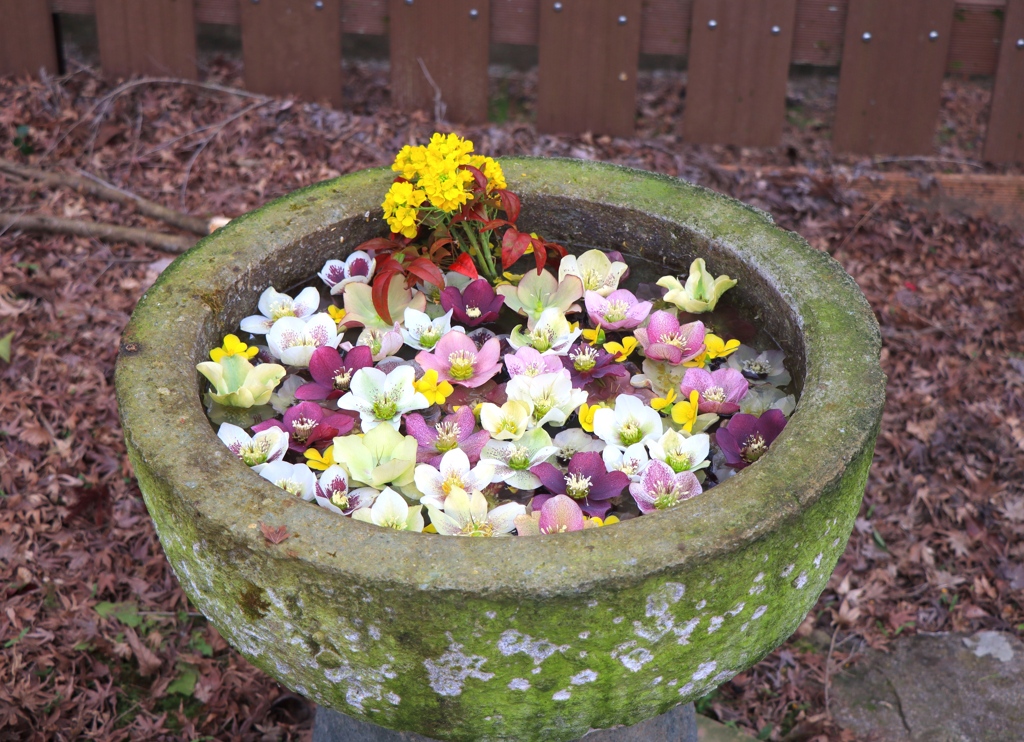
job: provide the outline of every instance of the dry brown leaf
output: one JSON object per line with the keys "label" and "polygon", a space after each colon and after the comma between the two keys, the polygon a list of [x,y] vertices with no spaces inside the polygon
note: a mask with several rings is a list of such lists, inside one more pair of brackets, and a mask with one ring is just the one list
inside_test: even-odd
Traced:
{"label": "dry brown leaf", "polygon": [[143,677],[147,677],[156,672],[162,664],[162,660],[147,647],[145,646],[136,633],[133,628],[126,626],[125,631],[126,640],[139,665],[139,674]]}

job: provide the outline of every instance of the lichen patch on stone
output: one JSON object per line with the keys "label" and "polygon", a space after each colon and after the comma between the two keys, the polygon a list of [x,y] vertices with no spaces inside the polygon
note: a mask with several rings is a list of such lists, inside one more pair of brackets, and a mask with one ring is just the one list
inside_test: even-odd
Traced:
{"label": "lichen patch on stone", "polygon": [[535,665],[539,665],[558,651],[563,653],[569,649],[571,645],[557,645],[545,639],[535,640],[530,636],[511,629],[504,632],[500,637],[497,643],[498,650],[505,656],[510,656],[520,652],[532,658]]}
{"label": "lichen patch on stone", "polygon": [[457,696],[461,694],[465,681],[470,678],[486,682],[494,678],[494,673],[481,670],[487,658],[476,655],[466,655],[463,651],[463,646],[453,640],[452,635],[447,633],[450,643],[448,650],[437,660],[426,659],[423,663],[428,673],[430,686],[438,694],[444,696]]}
{"label": "lichen patch on stone", "polygon": [[594,682],[598,677],[598,673],[590,669],[587,669],[571,677],[570,682],[571,685],[581,685]]}

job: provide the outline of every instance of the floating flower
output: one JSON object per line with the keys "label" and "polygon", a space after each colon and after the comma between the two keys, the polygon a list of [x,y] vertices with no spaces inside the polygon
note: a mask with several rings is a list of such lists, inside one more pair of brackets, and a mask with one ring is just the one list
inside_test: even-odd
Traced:
{"label": "floating flower", "polygon": [[415,389],[425,397],[429,405],[439,405],[444,404],[445,400],[453,393],[454,389],[447,381],[438,382],[438,373],[434,370],[429,368],[421,378],[414,383]]}
{"label": "floating flower", "polygon": [[[451,325],[452,310],[448,310],[444,315],[433,319],[426,314],[410,307],[407,307],[404,314],[404,323],[400,330],[406,345],[419,350],[429,350],[435,347],[438,341],[453,329]],[[461,333],[463,328],[454,328]]]}
{"label": "floating flower", "polygon": [[364,328],[360,333],[356,341],[356,347],[367,347],[371,353],[371,357],[374,362],[379,362],[386,358],[393,356],[400,351],[404,343],[400,325],[396,323],[392,329],[385,330],[376,328]]}
{"label": "floating flower", "polygon": [[233,453],[255,472],[259,473],[267,464],[282,460],[288,448],[289,437],[287,432],[277,428],[258,432],[251,436],[243,429],[230,423],[222,423],[217,434],[220,439],[228,448]]}
{"label": "floating flower", "polygon": [[454,489],[447,499],[446,506],[443,512],[431,505],[427,505],[432,523],[439,534],[449,536],[492,537],[509,535],[514,528],[516,517],[525,513],[525,507],[517,503],[507,503],[488,511],[486,499],[480,491],[474,491],[470,494],[460,489]]}
{"label": "floating flower", "polygon": [[514,348],[532,347],[539,352],[544,353],[548,352],[560,355],[567,353],[575,340],[580,337],[581,332],[578,327],[574,328],[566,319],[563,312],[555,307],[544,311],[531,330],[525,333],[522,332],[522,325],[517,325],[513,330],[509,339],[509,344]]}
{"label": "floating flower", "polygon": [[[472,463],[480,459],[482,447],[490,440],[490,434],[487,430],[476,431],[475,419],[471,407],[462,405],[456,412],[444,418],[434,426],[429,426],[420,414],[410,414],[404,417],[407,433],[416,438],[418,445],[417,462],[429,464],[437,468],[444,454],[455,449],[463,451]],[[526,411],[523,418],[528,418],[530,412]]]}
{"label": "floating flower", "polygon": [[584,297],[585,305],[591,322],[610,331],[630,330],[638,327],[649,315],[653,306],[651,302],[640,302],[633,293],[627,290],[621,289],[610,292],[606,298],[596,291],[587,291]]}
{"label": "floating flower", "polygon": [[606,445],[603,440],[597,439],[577,427],[559,432],[553,439],[553,443],[558,449],[555,455],[560,462],[567,462],[575,454],[579,452],[602,452]]}
{"label": "floating flower", "polygon": [[739,411],[739,402],[747,393],[749,385],[740,372],[728,367],[709,372],[703,369],[693,368],[687,370],[680,385],[681,393],[688,398],[695,389],[699,395],[699,413],[712,413],[722,415],[728,415]]}
{"label": "floating flower", "polygon": [[638,482],[630,484],[630,492],[642,513],[646,514],[660,510],[669,509],[702,493],[702,487],[694,474],[688,470],[677,474],[668,464],[658,460],[653,460],[649,464]]}
{"label": "floating flower", "polygon": [[422,506],[418,504],[410,506],[403,497],[390,488],[385,488],[374,500],[372,506],[359,508],[353,512],[351,518],[381,527],[402,531],[422,532],[424,525],[424,520],[422,514]]}
{"label": "floating flower", "polygon": [[399,366],[389,373],[370,367],[360,368],[353,376],[349,392],[338,400],[338,408],[360,412],[362,430],[367,433],[381,424],[386,422],[393,430],[398,431],[402,414],[411,411],[428,408],[429,404],[424,395],[416,391],[414,384],[415,370],[410,366]]}
{"label": "floating flower", "polygon": [[306,320],[294,317],[284,317],[275,322],[267,336],[268,347],[272,355],[288,365],[301,368],[308,367],[312,354],[317,348],[326,347],[337,348],[341,338],[337,331],[337,326],[327,313],[319,313]]}
{"label": "floating flower", "polygon": [[335,458],[348,474],[349,480],[379,489],[389,484],[402,488],[408,488],[413,484],[417,445],[416,439],[411,436],[403,436],[389,425],[379,425],[364,435],[352,435],[336,438],[334,442]]}
{"label": "floating flower", "polygon": [[662,435],[663,427],[660,414],[650,407],[646,406],[640,398],[630,395],[620,395],[615,401],[615,408],[598,410],[594,418],[594,433],[608,445],[617,447],[624,450],[632,445],[655,440]]}
{"label": "floating flower", "polygon": [[561,356],[562,366],[569,372],[574,388],[585,388],[593,381],[610,375],[628,378],[629,372],[623,367],[615,363],[615,357],[602,349],[592,347],[586,344],[578,344],[569,351],[568,356]]}
{"label": "floating flower", "polygon": [[672,365],[678,365],[695,357],[704,351],[705,325],[698,321],[681,326],[675,315],[664,311],[656,311],[651,314],[648,324],[645,328],[637,328],[634,333],[643,349],[645,356],[649,359],[667,362]]}
{"label": "floating flower", "polygon": [[332,295],[341,294],[347,285],[354,282],[358,283],[369,284],[373,277],[376,266],[375,258],[366,252],[357,250],[351,253],[344,261],[338,260],[328,260],[318,275],[331,290]]}
{"label": "floating flower", "polygon": [[519,440],[530,426],[532,421],[532,407],[529,399],[521,400],[510,399],[500,406],[493,403],[483,403],[480,408],[480,417],[481,425],[495,440]]}
{"label": "floating flower", "polygon": [[519,375],[536,376],[541,374],[559,372],[563,368],[560,356],[550,352],[543,354],[528,345],[518,349],[515,354],[506,354],[503,358],[506,370],[511,378]]}
{"label": "floating flower", "polygon": [[608,342],[603,345],[604,350],[614,355],[616,363],[621,363],[625,362],[638,346],[639,342],[636,338],[628,336],[623,338],[622,343],[614,342]]}
{"label": "floating flower", "polygon": [[305,383],[305,379],[297,374],[293,374],[286,377],[283,382],[279,385],[271,395],[269,403],[276,413],[283,414],[292,406],[296,403],[296,391]]}
{"label": "floating flower", "polygon": [[251,359],[258,354],[259,348],[255,346],[249,346],[245,343],[241,342],[239,338],[233,334],[229,334],[224,337],[221,347],[210,350],[210,357],[213,362],[217,362],[223,357],[235,355],[240,355],[246,358]]}
{"label": "floating flower", "polygon": [[322,453],[315,448],[310,448],[304,451],[303,455],[306,460],[307,465],[313,470],[324,471],[335,465],[333,453],[334,449],[333,444],[325,448]]}
{"label": "floating flower", "polygon": [[241,355],[223,356],[218,362],[202,362],[195,367],[209,381],[215,390],[209,394],[215,402],[227,406],[245,408],[267,404],[274,389],[286,375],[285,367],[275,364],[261,364],[254,366],[248,359]]}
{"label": "floating flower", "polygon": [[404,181],[396,181],[389,188],[382,206],[385,220],[394,234],[399,234],[410,239],[417,237],[419,229],[418,223],[419,219],[420,207],[428,197],[425,191],[415,187],[412,183]]}
{"label": "floating flower", "polygon": [[676,403],[672,408],[671,417],[674,422],[688,432],[692,431],[697,420],[699,408],[700,396],[698,390],[691,390],[688,399]]}
{"label": "floating flower", "polygon": [[741,347],[739,340],[733,339],[726,341],[722,338],[712,333],[707,333],[705,336],[706,351],[708,360],[730,356]]}
{"label": "floating flower", "polygon": [[559,265],[559,281],[563,281],[568,276],[574,276],[580,280],[583,287],[586,291],[594,292],[602,296],[608,296],[615,291],[620,280],[628,269],[626,263],[618,261],[613,261],[602,251],[594,249],[585,252],[578,257],[571,255],[564,256]]}
{"label": "floating flower", "polygon": [[786,425],[786,418],[780,410],[770,409],[759,417],[743,414],[734,415],[729,421],[726,427],[719,428],[716,432],[716,440],[724,455],[728,465],[737,469],[741,469],[758,460],[765,454]]}
{"label": "floating flower", "polygon": [[482,490],[490,484],[494,471],[494,464],[482,458],[475,466],[472,466],[467,455],[461,450],[457,448],[443,455],[438,467],[434,467],[429,464],[420,464],[415,467],[414,479],[417,489],[422,493],[421,504],[446,510],[446,498],[456,490]]}
{"label": "floating flower", "polygon": [[[393,325],[380,317],[373,303],[371,286],[363,283],[349,283],[344,287],[343,300],[346,315],[343,322],[348,327],[362,326],[379,330],[391,330]],[[387,305],[391,318],[403,318],[405,310],[410,307],[421,312],[425,310],[427,297],[422,293],[406,286],[402,277],[395,277],[388,286]]]}
{"label": "floating flower", "polygon": [[354,426],[354,420],[346,414],[328,414],[318,405],[312,402],[302,402],[286,411],[283,421],[267,420],[253,426],[252,431],[257,432],[279,427],[290,435],[290,450],[302,452],[311,447],[316,448],[318,444],[332,439],[336,436],[347,434]]}
{"label": "floating flower", "polygon": [[473,327],[496,320],[501,307],[505,301],[504,297],[496,294],[489,281],[485,279],[478,279],[471,282],[461,291],[454,286],[449,286],[440,292],[440,304],[445,311],[452,312],[455,320],[468,327]]}
{"label": "floating flower", "polygon": [[691,263],[689,276],[684,287],[674,276],[664,276],[656,283],[660,287],[668,289],[664,297],[665,301],[673,304],[684,311],[693,314],[713,311],[723,293],[736,285],[737,281],[725,275],[714,278],[706,269],[705,260],[698,258]]}
{"label": "floating flower", "polygon": [[341,326],[342,325],[346,315],[345,309],[334,305],[329,305],[327,308],[327,312],[337,325]]}
{"label": "floating flower", "polygon": [[597,411],[606,407],[606,405],[600,404],[589,405],[585,403],[580,406],[578,413],[578,418],[581,428],[588,433],[593,433],[593,425],[594,417]]}
{"label": "floating flower", "polygon": [[432,353],[422,351],[416,355],[416,362],[426,370],[432,369],[436,371],[439,379],[470,388],[477,387],[483,384],[499,372],[501,367],[499,360],[500,342],[496,339],[487,340],[479,350],[473,340],[463,333],[451,332],[439,340]]}
{"label": "floating flower", "polygon": [[293,298],[277,291],[273,287],[269,287],[262,293],[258,302],[258,309],[261,314],[244,318],[240,323],[240,330],[253,334],[267,334],[278,320],[288,317],[302,320],[311,317],[319,308],[320,300],[319,293],[315,287],[308,287],[302,290],[297,297]]}
{"label": "floating flower", "polygon": [[293,464],[279,460],[270,463],[261,469],[259,475],[276,486],[306,501],[313,501],[315,494],[317,481],[314,473],[304,464]]}
{"label": "floating flower", "polygon": [[540,274],[531,270],[522,279],[517,286],[504,285],[498,287],[497,292],[504,297],[506,306],[528,318],[527,327],[532,330],[547,309],[557,309],[559,314],[563,319],[566,314],[579,311],[580,307],[574,303],[583,296],[583,286],[579,278],[570,275],[564,281],[558,281],[549,271],[543,270]]}
{"label": "floating flower", "polygon": [[629,477],[621,471],[608,471],[600,454],[593,452],[584,452],[573,455],[569,461],[566,474],[548,462],[533,466],[531,471],[538,476],[549,495],[536,495],[532,501],[534,509],[540,508],[552,495],[565,495],[577,501],[584,513],[591,515],[604,516],[611,507],[610,500],[618,496],[629,483]]}
{"label": "floating flower", "polygon": [[583,340],[592,346],[595,346],[604,344],[606,340],[606,334],[602,326],[598,323],[596,327],[592,329],[583,329],[582,334]]}
{"label": "floating flower", "polygon": [[674,472],[693,471],[709,465],[707,460],[710,449],[710,437],[706,434],[697,434],[690,436],[681,435],[678,431],[669,428],[658,441],[650,442],[648,446],[651,458],[668,464]]}
{"label": "floating flower", "polygon": [[540,479],[530,471],[531,467],[544,462],[556,453],[558,448],[554,446],[548,433],[541,428],[536,428],[524,434],[518,441],[492,440],[486,444],[481,452],[481,461],[488,461],[493,467],[492,483],[504,482],[510,487],[520,490],[534,490],[541,485]]}
{"label": "floating flower", "polygon": [[350,515],[356,510],[371,506],[379,493],[374,488],[366,487],[349,490],[347,474],[342,467],[336,465],[330,467],[320,475],[315,492],[315,499],[318,505],[339,515]]}
{"label": "floating flower", "polygon": [[788,418],[795,410],[796,400],[794,395],[787,395],[774,386],[765,385],[763,386],[752,386],[739,404],[741,413],[759,416],[770,409],[778,409]]}
{"label": "floating flower", "polygon": [[349,391],[353,374],[360,369],[373,365],[372,350],[366,346],[357,346],[343,354],[333,347],[323,347],[315,349],[310,357],[309,370],[314,382],[304,384],[296,389],[295,394],[296,399],[314,401],[336,399]]}
{"label": "floating flower", "polygon": [[652,408],[664,414],[671,414],[669,409],[674,404],[677,395],[674,389],[669,389],[664,397],[655,397],[650,403]]}
{"label": "floating flower", "polygon": [[614,446],[606,446],[602,452],[602,458],[608,471],[619,471],[627,475],[631,481],[637,481],[650,460],[645,446],[642,442],[627,447],[624,451]]}
{"label": "floating flower", "polygon": [[530,409],[533,422],[531,427],[540,427],[547,424],[557,427],[564,425],[569,416],[582,404],[587,401],[588,392],[573,388],[569,374],[563,370],[558,373],[544,374],[534,377],[522,375],[511,378],[506,387],[507,400],[521,402]]}
{"label": "floating flower", "polygon": [[558,495],[545,501],[541,507],[530,514],[526,514],[516,517],[515,522],[518,536],[544,535],[584,530],[586,526],[586,520],[581,509],[574,500],[564,495]]}
{"label": "floating flower", "polygon": [[741,346],[728,360],[728,366],[742,373],[745,378],[758,383],[765,383],[778,387],[783,387],[790,383],[791,376],[784,366],[784,352],[776,350],[769,350],[761,352],[747,346]]}

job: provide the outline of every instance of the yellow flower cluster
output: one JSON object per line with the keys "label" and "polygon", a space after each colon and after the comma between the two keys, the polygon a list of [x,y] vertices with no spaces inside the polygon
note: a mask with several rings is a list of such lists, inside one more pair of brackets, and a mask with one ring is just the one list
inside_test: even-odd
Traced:
{"label": "yellow flower cluster", "polygon": [[501,165],[491,158],[480,155],[474,155],[471,159],[469,164],[482,172],[487,179],[487,192],[489,193],[495,189],[506,189],[507,185]]}
{"label": "yellow flower cluster", "polygon": [[416,237],[418,232],[417,219],[420,205],[425,201],[426,195],[423,190],[416,189],[412,183],[402,181],[393,183],[388,192],[383,203],[384,216],[392,232],[399,234],[411,239]]}

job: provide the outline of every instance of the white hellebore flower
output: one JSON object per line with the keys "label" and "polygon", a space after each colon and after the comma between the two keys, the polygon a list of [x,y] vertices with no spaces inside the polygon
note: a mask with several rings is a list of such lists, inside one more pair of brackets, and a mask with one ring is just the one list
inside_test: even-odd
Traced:
{"label": "white hellebore flower", "polygon": [[261,314],[247,317],[240,321],[240,330],[254,334],[267,334],[275,323],[280,319],[286,317],[305,319],[314,314],[319,307],[320,301],[319,293],[315,287],[307,287],[294,299],[287,295],[276,291],[273,287],[269,287],[262,293],[258,302],[258,309]]}
{"label": "white hellebore flower", "polygon": [[[568,372],[564,370],[556,373],[543,374],[533,377],[522,375],[515,376],[507,383],[506,390],[508,400],[522,402],[532,409],[533,424],[529,427],[541,427],[548,424],[558,427],[563,426],[568,418],[579,406],[587,401],[588,392],[573,388],[571,379]],[[657,412],[651,410],[660,421],[660,417]]]}
{"label": "white hellebore flower", "polygon": [[607,445],[602,452],[602,458],[608,471],[621,471],[630,477],[631,482],[640,482],[640,476],[649,461],[647,450],[643,443],[636,443],[623,450],[615,446]]}
{"label": "white hellebore flower", "polygon": [[517,503],[506,503],[488,512],[486,499],[480,491],[474,491],[471,495],[461,489],[454,489],[447,499],[446,507],[443,512],[432,506],[427,505],[432,523],[439,534],[449,536],[491,537],[508,535],[515,528],[515,517],[525,514],[525,506]]}
{"label": "white hellebore flower", "polygon": [[455,331],[464,332],[460,327],[452,328],[451,324],[452,310],[435,319],[431,319],[426,313],[419,311],[412,307],[406,307],[404,314],[404,322],[400,329],[405,344],[413,348],[421,350],[432,350],[439,340],[446,334],[454,329]]}
{"label": "white hellebore flower", "polygon": [[675,473],[699,469],[711,464],[707,460],[710,449],[710,437],[703,433],[688,436],[673,429],[668,429],[658,441],[649,442],[648,446],[652,459],[660,460],[669,465]]}
{"label": "white hellebore flower", "polygon": [[349,515],[356,510],[370,506],[379,493],[376,489],[369,487],[363,487],[353,490],[349,489],[347,472],[340,465],[332,465],[321,474],[316,490],[315,497],[317,504],[330,511],[340,515]]}
{"label": "white hellebore flower", "polygon": [[331,295],[337,295],[343,293],[344,287],[350,283],[369,283],[373,277],[376,265],[375,259],[365,252],[356,250],[344,261],[333,259],[326,262],[318,275],[331,289]]}
{"label": "white hellebore flower", "polygon": [[455,489],[468,490],[481,490],[490,484],[494,471],[494,463],[481,460],[475,467],[471,467],[467,454],[460,449],[456,448],[444,454],[437,469],[429,464],[416,465],[414,480],[417,488],[422,494],[420,502],[425,505],[442,509],[446,508],[446,499]]}
{"label": "white hellebore flower", "polygon": [[337,400],[338,408],[360,412],[362,430],[365,434],[382,423],[389,423],[397,432],[403,413],[423,409],[430,406],[425,396],[414,388],[415,370],[410,366],[399,366],[389,373],[370,367],[357,369],[350,383],[350,391]]}
{"label": "white hellebore flower", "polygon": [[375,499],[372,506],[359,509],[353,512],[351,518],[382,527],[403,531],[423,532],[424,520],[422,514],[422,505],[409,506],[403,497],[390,488],[385,488]]}
{"label": "white hellebore flower", "polygon": [[627,264],[618,261],[612,262],[603,251],[594,249],[585,252],[578,257],[571,255],[564,257],[559,264],[559,283],[568,275],[575,276],[581,280],[585,290],[598,292],[602,297],[606,297],[618,288],[619,281],[627,269]]}
{"label": "white hellebore flower", "polygon": [[595,434],[609,445],[623,450],[637,443],[647,443],[659,439],[663,432],[662,418],[658,412],[644,403],[642,399],[631,395],[619,395],[616,400],[614,409],[602,408],[595,413],[593,422]]}
{"label": "white hellebore flower", "polygon": [[222,423],[217,434],[229,449],[256,473],[260,473],[268,464],[282,460],[289,444],[289,433],[281,428],[270,428],[249,436],[244,429],[230,423]]}
{"label": "white hellebore flower", "polygon": [[481,464],[485,461],[495,466],[491,483],[503,482],[511,487],[521,490],[534,490],[541,486],[541,480],[530,471],[531,467],[544,462],[558,451],[558,447],[553,445],[549,435],[543,428],[535,428],[524,435],[517,441],[507,441],[493,440],[485,444],[481,452]]}
{"label": "white hellebore flower", "polygon": [[284,317],[275,322],[267,336],[268,347],[271,353],[285,364],[295,367],[306,368],[314,351],[321,347],[337,348],[341,338],[337,331],[337,323],[326,313],[319,313],[306,320],[295,317]]}
{"label": "white hellebore flower", "polygon": [[544,310],[540,315],[533,329],[525,333],[521,331],[522,325],[517,325],[513,330],[509,338],[509,344],[517,350],[524,347],[531,347],[541,353],[551,352],[557,355],[566,355],[573,344],[583,331],[579,328],[573,329],[561,309],[555,307]]}
{"label": "white hellebore flower", "polygon": [[306,464],[293,464],[283,461],[276,461],[268,464],[259,472],[260,476],[290,493],[306,501],[312,501],[315,497],[317,482],[316,476]]}
{"label": "white hellebore flower", "polygon": [[517,440],[522,437],[530,425],[532,416],[532,406],[527,402],[509,400],[500,407],[493,403],[483,403],[480,410],[480,417],[481,427],[489,432],[492,438],[499,440]]}
{"label": "white hellebore flower", "polygon": [[602,452],[606,447],[605,442],[589,435],[580,428],[571,428],[558,433],[551,442],[557,447],[556,458],[564,465],[577,452]]}

